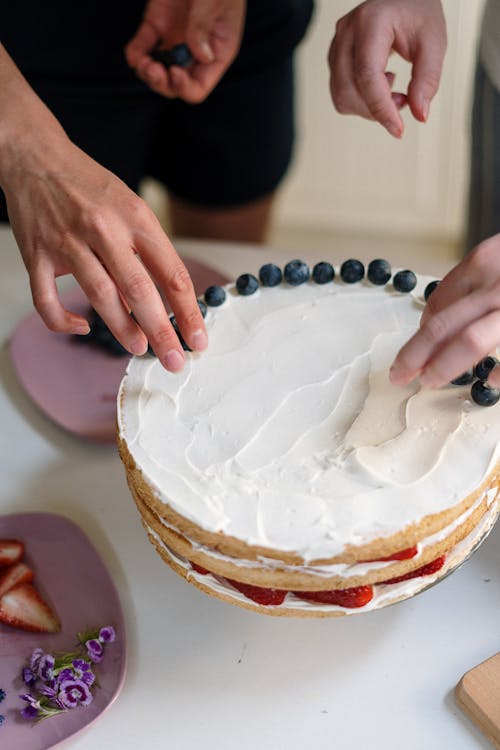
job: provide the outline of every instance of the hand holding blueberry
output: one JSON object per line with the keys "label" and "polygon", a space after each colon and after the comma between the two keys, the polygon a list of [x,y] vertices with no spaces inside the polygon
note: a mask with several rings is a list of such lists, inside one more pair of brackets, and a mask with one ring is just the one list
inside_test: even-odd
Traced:
{"label": "hand holding blueberry", "polygon": [[190,103],[202,102],[214,88],[237,54],[241,41],[246,5],[245,0],[194,0],[188,4],[182,0],[148,0],[141,25],[125,48],[125,55],[128,63],[153,91],[168,98],[179,98]]}
{"label": "hand holding blueberry", "polygon": [[[401,350],[396,358],[391,371],[391,381],[399,386],[405,384],[418,376],[424,386],[436,388],[458,378],[472,366],[485,358],[500,345],[500,233],[477,246],[463,261],[453,268],[428,296],[426,306],[422,316],[420,329]],[[488,386],[500,386],[500,367],[495,366],[486,374]]]}

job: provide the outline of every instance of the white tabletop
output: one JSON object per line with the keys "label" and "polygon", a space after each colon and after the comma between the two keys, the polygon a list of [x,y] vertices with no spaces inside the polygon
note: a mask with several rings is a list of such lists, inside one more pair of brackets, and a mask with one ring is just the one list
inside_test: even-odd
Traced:
{"label": "white tabletop", "polygon": [[[155,553],[142,528],[116,450],[86,443],[66,434],[42,416],[16,383],[5,344],[16,322],[32,309],[26,273],[9,230],[0,230],[2,269],[0,277],[0,329],[4,344],[0,353],[0,512],[45,511],[60,513],[76,521],[92,540],[107,565],[120,593],[128,626],[129,664],[124,688],[112,708],[66,746],[80,750],[129,749],[165,750],[253,750],[257,749],[303,750],[311,745],[318,749],[359,750],[382,748],[386,750],[471,750],[492,747],[455,704],[452,690],[464,672],[500,650],[500,531],[498,527],[468,562],[439,585],[410,600],[381,611],[331,620],[296,620],[260,616],[209,598],[173,574]],[[255,271],[264,260],[286,259],[287,253],[271,249],[178,243],[179,249],[197,257],[211,258],[215,265],[236,275],[244,270]],[[302,255],[315,261],[314,253]]]}

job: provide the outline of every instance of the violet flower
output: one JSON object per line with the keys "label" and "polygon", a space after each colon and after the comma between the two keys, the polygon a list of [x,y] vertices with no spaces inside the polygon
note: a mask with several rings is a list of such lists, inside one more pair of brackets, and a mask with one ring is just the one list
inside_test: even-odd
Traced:
{"label": "violet flower", "polygon": [[60,683],[59,687],[60,691],[58,695],[58,702],[64,707],[70,709],[77,707],[79,705],[88,706],[93,700],[92,694],[88,686],[81,680],[70,679]]}
{"label": "violet flower", "polygon": [[92,662],[97,663],[101,662],[103,657],[104,651],[103,644],[96,638],[86,640],[85,644],[90,658]]}
{"label": "violet flower", "polygon": [[39,647],[39,648],[34,649],[31,656],[29,665],[31,670],[35,673],[37,673],[39,664],[41,658],[44,654],[43,649]]}
{"label": "violet flower", "polygon": [[33,688],[35,685],[37,680],[37,676],[32,669],[28,667],[24,667],[22,671],[22,677],[23,681],[28,687]]}
{"label": "violet flower", "polygon": [[98,640],[104,643],[110,643],[114,641],[116,636],[115,629],[111,626],[105,626],[99,630]]}
{"label": "violet flower", "polygon": [[22,718],[31,719],[39,717],[40,707],[40,703],[30,694],[24,694],[19,697],[29,704],[21,711]]}
{"label": "violet flower", "polygon": [[48,681],[53,678],[54,674],[55,659],[52,655],[48,654],[44,654],[40,659],[38,666],[38,676],[44,681]]}
{"label": "violet flower", "polygon": [[92,672],[90,663],[84,660],[80,659],[76,659],[72,661],[74,676],[79,679],[86,683],[89,687],[93,684],[96,678],[94,673]]}

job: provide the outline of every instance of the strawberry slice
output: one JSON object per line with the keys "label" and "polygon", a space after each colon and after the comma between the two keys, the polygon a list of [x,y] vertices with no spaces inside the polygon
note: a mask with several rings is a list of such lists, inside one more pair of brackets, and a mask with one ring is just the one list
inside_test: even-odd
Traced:
{"label": "strawberry slice", "polygon": [[363,561],[366,562],[379,562],[403,560],[410,559],[416,556],[418,552],[417,544],[415,545],[404,549],[389,556]]}
{"label": "strawberry slice", "polygon": [[438,571],[443,567],[445,560],[445,556],[443,555],[428,563],[406,574],[383,581],[382,584],[390,584],[397,583],[417,577],[430,575]]}
{"label": "strawberry slice", "polygon": [[60,623],[56,615],[51,609],[31,583],[23,583],[11,589],[0,598],[0,622],[14,627],[33,632],[54,633],[60,631]]}
{"label": "strawberry slice", "polygon": [[0,598],[9,590],[22,583],[32,582],[33,578],[33,571],[29,566],[22,562],[19,562],[6,568],[0,575]]}
{"label": "strawberry slice", "polygon": [[22,558],[24,551],[24,544],[20,541],[12,539],[0,539],[0,567],[11,565],[17,562]]}
{"label": "strawberry slice", "polygon": [[373,587],[368,585],[349,588],[326,591],[295,591],[294,594],[299,598],[316,603],[337,605],[346,608],[359,608],[365,606],[373,597]]}
{"label": "strawberry slice", "polygon": [[201,566],[191,561],[190,562],[191,566],[194,571],[197,572],[202,575],[207,575],[211,572]]}
{"label": "strawberry slice", "polygon": [[282,604],[288,592],[283,590],[261,587],[244,583],[230,579],[226,579],[229,583],[246,597],[260,605],[267,606],[278,606]]}

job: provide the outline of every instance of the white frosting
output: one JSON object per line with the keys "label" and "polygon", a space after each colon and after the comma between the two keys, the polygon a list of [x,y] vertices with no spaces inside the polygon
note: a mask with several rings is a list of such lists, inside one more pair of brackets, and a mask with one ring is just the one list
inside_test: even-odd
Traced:
{"label": "white frosting", "polygon": [[[499,508],[498,502],[494,501],[469,535],[456,545],[446,559],[442,568],[435,573],[409,579],[392,584],[373,584],[373,598],[361,608],[346,608],[339,605],[319,603],[303,599],[291,592],[287,594],[283,602],[276,608],[299,611],[322,611],[326,613],[333,613],[337,612],[349,615],[378,609],[411,597],[429,587],[456,569],[484,541],[497,519]],[[209,590],[227,597],[237,603],[252,603],[247,597],[222,578],[200,573],[193,569],[188,561],[171,550],[151,527],[147,526],[147,530],[161,550],[186,572],[188,580],[193,578]]]}
{"label": "white frosting", "polygon": [[424,391],[414,383],[404,389],[390,385],[387,372],[399,348],[417,328],[423,304],[421,292],[430,279],[421,277],[415,292],[408,296],[362,282],[351,286],[338,281],[321,286],[310,282],[299,287],[263,288],[250,297],[238,296],[230,285],[226,301],[220,308],[210,308],[206,320],[210,346],[202,355],[188,354],[185,369],[176,375],[165,371],[154,357],[132,358],[119,393],[118,429],[136,463],[160,500],[208,532],[223,532],[249,544],[300,554],[308,562],[341,554],[346,545],[359,545],[394,533],[428,515],[450,509],[476,489],[497,461],[500,438],[500,407],[483,408],[469,402],[469,386]]}

